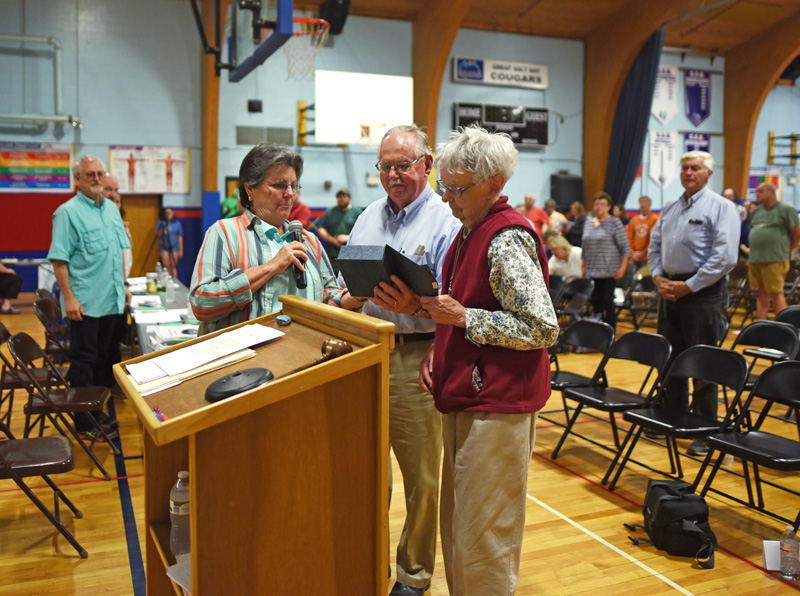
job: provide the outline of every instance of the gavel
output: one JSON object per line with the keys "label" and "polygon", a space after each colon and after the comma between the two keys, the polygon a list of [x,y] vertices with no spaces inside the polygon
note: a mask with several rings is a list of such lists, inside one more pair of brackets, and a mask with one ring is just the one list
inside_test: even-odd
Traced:
{"label": "gavel", "polygon": [[288,372],[280,376],[287,376],[307,369],[327,361],[352,352],[353,350],[352,346],[345,341],[332,339],[328,339],[323,342],[321,349],[322,355],[317,358],[312,362]]}

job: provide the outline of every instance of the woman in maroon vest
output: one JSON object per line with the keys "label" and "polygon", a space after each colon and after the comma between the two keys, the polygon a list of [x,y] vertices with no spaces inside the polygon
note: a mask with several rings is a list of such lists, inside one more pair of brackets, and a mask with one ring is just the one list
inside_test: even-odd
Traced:
{"label": "woman in maroon vest", "polygon": [[440,508],[441,538],[448,586],[451,594],[510,595],[516,590],[525,517],[528,468],[533,449],[537,414],[550,396],[550,367],[546,350],[558,337],[558,324],[547,289],[548,269],[542,242],[528,221],[509,206],[501,191],[517,165],[517,152],[509,136],[472,127],[451,133],[450,140],[439,146],[435,164],[440,174],[439,190],[463,226],[444,260],[441,296],[421,299],[424,310],[437,322],[434,347],[420,366],[420,383],[432,393],[437,409],[443,413],[444,458]]}

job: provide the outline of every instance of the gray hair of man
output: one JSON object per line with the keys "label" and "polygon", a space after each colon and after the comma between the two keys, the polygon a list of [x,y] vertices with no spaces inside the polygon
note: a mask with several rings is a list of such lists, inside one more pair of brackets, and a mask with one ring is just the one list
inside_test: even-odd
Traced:
{"label": "gray hair of man", "polygon": [[252,202],[245,187],[255,187],[262,183],[274,166],[283,165],[294,168],[298,181],[302,175],[303,165],[303,159],[301,155],[295,153],[285,146],[272,143],[261,143],[250,150],[243,160],[239,172],[239,200],[242,207],[250,209]]}
{"label": "gray hair of man", "polygon": [[545,208],[551,208],[555,209],[557,206],[557,202],[553,199],[551,198],[546,201],[545,202]]}
{"label": "gray hair of man", "polygon": [[449,140],[438,145],[434,165],[440,172],[444,170],[453,173],[470,173],[474,182],[481,183],[497,175],[502,175],[506,182],[514,174],[518,161],[517,157],[518,153],[509,135],[505,133],[491,133],[477,125],[473,125],[450,132]]}
{"label": "gray hair of man", "polygon": [[684,161],[697,158],[702,159],[704,168],[709,172],[713,172],[715,164],[714,158],[708,152],[696,150],[684,153],[681,157],[680,162],[682,165]]}
{"label": "gray hair of man", "polygon": [[[416,137],[415,152],[417,156],[427,155],[432,155],[432,150],[429,145],[429,140],[427,134],[419,127],[415,124],[409,125],[401,125],[395,126],[386,131],[381,140],[381,145],[388,138],[396,134],[407,133],[412,134]],[[378,151],[380,155],[380,145]]]}
{"label": "gray hair of man", "polygon": [[78,176],[81,172],[81,167],[84,162],[89,161],[94,161],[99,163],[105,175],[109,174],[106,170],[105,163],[99,158],[95,156],[90,154],[85,155],[81,156],[79,160],[72,166],[72,171],[73,175]]}

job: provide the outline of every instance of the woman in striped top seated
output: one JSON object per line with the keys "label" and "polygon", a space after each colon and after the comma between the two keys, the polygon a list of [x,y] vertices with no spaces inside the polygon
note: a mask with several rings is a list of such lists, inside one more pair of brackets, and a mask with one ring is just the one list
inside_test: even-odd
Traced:
{"label": "woman in striped top seated", "polygon": [[599,192],[593,198],[594,217],[586,222],[582,238],[583,260],[583,277],[591,278],[595,285],[591,300],[595,314],[600,314],[605,322],[615,328],[617,319],[614,301],[614,292],[617,280],[622,278],[626,271],[630,250],[625,228],[617,217],[610,215],[612,199],[606,192]]}
{"label": "woman in striped top seated", "polygon": [[[316,236],[303,230],[303,242],[293,241],[289,232],[287,219],[292,208],[294,196],[300,189],[299,179],[302,173],[303,158],[286,147],[265,142],[253,148],[243,160],[239,174],[239,196],[243,210],[240,216],[217,221],[207,232],[196,262],[191,282],[190,299],[194,315],[201,321],[200,334],[207,333],[280,310],[279,295],[292,294],[353,310],[364,304],[338,286],[329,261]],[[307,286],[298,288],[292,265],[304,268]]]}

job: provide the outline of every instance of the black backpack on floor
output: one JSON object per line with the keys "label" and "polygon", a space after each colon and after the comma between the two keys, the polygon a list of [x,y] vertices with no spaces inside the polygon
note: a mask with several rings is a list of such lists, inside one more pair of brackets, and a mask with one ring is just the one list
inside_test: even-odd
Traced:
{"label": "black backpack on floor", "polygon": [[650,539],[628,537],[634,544],[649,543],[671,555],[693,557],[702,568],[710,569],[714,567],[714,553],[718,545],[716,537],[709,525],[709,508],[704,498],[693,493],[691,485],[683,481],[649,480],[643,509],[644,525],[636,524],[631,525],[623,524],[630,531],[644,528]]}

